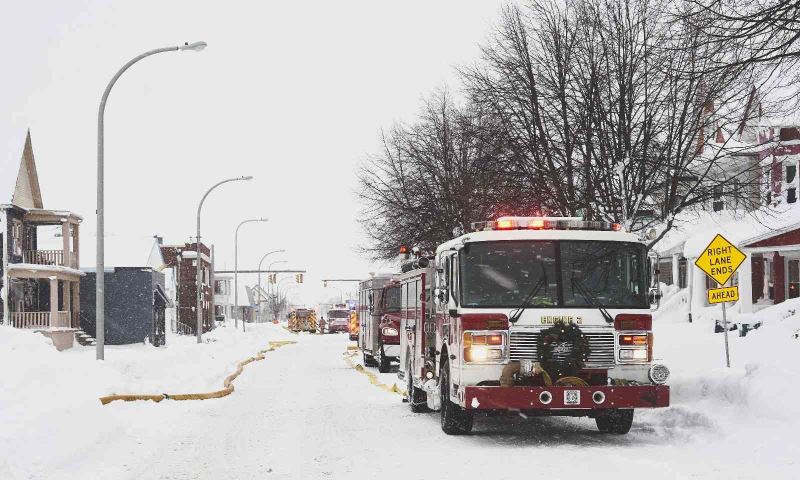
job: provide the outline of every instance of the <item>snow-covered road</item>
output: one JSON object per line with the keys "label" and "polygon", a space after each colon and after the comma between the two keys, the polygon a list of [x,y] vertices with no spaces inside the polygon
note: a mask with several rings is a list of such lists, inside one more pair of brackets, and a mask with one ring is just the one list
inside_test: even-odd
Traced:
{"label": "snow-covered road", "polygon": [[[398,395],[377,388],[342,359],[348,343],[344,335],[298,335],[298,343],[267,354],[267,360],[250,365],[236,382],[236,393],[224,399],[197,402],[117,403],[106,406],[109,415],[124,416],[128,424],[51,470],[54,478],[174,479],[325,478],[510,478],[622,478],[632,475],[641,478],[792,478],[797,471],[795,447],[779,439],[770,439],[770,425],[745,421],[746,429],[729,436],[704,415],[678,405],[669,409],[637,415],[632,432],[624,437],[597,434],[593,421],[584,419],[497,417],[477,420],[475,434],[465,437],[448,437],[440,431],[438,414],[412,414]],[[380,375],[387,382],[396,381],[394,375]]]}

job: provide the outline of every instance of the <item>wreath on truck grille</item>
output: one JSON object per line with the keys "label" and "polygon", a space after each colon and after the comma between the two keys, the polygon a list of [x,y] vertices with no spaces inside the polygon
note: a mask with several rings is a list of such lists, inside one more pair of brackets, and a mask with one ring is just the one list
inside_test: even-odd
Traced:
{"label": "wreath on truck grille", "polygon": [[589,341],[577,325],[570,323],[568,324],[556,324],[549,328],[542,330],[537,340],[537,354],[540,365],[555,380],[560,378],[573,376],[583,369],[590,355],[590,348]]}

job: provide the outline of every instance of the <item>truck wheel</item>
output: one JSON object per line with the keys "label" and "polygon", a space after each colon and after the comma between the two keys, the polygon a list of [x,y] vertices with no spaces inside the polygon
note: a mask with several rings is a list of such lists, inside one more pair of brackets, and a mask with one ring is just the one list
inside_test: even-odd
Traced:
{"label": "truck wheel", "polygon": [[631,430],[634,413],[634,409],[611,409],[595,418],[599,432],[618,434],[626,434]]}
{"label": "truck wheel", "polygon": [[382,344],[379,349],[379,353],[376,361],[378,365],[378,369],[380,373],[389,373],[391,368],[391,362],[385,355]]}
{"label": "truck wheel", "polygon": [[441,410],[441,427],[444,432],[449,435],[460,435],[470,433],[473,427],[473,415],[454,403],[450,400],[449,369],[449,365],[446,361],[442,367],[440,378]]}
{"label": "truck wheel", "polygon": [[421,389],[415,387],[414,388],[411,367],[409,363],[405,373],[407,377],[407,392],[408,402],[412,413],[422,413],[430,411],[427,406],[427,393]]}
{"label": "truck wheel", "polygon": [[372,367],[376,366],[376,363],[374,358],[370,355],[369,355],[365,352],[363,352],[363,362],[364,366],[368,366]]}

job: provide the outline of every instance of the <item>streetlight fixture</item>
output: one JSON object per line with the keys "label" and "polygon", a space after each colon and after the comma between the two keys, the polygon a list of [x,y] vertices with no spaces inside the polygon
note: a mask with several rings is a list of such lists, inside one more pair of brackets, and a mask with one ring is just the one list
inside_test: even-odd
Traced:
{"label": "streetlight fixture", "polygon": [[208,45],[204,42],[195,42],[182,45],[160,48],[148,51],[133,58],[119,69],[107,85],[103,93],[98,111],[97,162],[97,208],[96,212],[97,224],[96,278],[96,359],[103,360],[105,339],[104,334],[105,307],[104,288],[104,115],[106,103],[111,90],[121,75],[134,64],[147,57],[155,54],[174,51],[200,51]]}
{"label": "streetlight fixture", "polygon": [[[235,328],[238,328],[238,317],[237,319],[238,308],[238,239],[239,230],[243,224],[258,222],[266,222],[269,220],[265,218],[257,218],[245,220],[239,223],[235,231],[235,258],[234,275],[235,291],[234,295],[235,299],[234,317],[235,323]],[[243,331],[245,331],[245,320],[243,316],[242,320],[243,326]]]}
{"label": "streetlight fixture", "polygon": [[198,207],[197,214],[197,218],[196,247],[197,251],[196,262],[196,285],[197,289],[196,306],[196,335],[198,344],[202,342],[202,267],[200,247],[201,237],[201,213],[202,207],[208,195],[216,188],[225,183],[237,181],[248,181],[254,178],[251,176],[242,176],[221,181],[209,188],[203,196]]}

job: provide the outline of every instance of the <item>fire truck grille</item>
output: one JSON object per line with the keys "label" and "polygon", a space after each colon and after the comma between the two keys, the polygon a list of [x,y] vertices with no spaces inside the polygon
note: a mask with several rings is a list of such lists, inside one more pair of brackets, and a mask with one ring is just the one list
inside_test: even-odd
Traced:
{"label": "fire truck grille", "polygon": [[[589,358],[586,364],[586,368],[606,368],[613,367],[615,363],[614,358],[614,335],[613,331],[588,331],[584,329],[583,333],[589,339],[590,353]],[[537,361],[537,342],[539,335],[539,330],[527,329],[512,329],[510,333],[510,360],[517,360],[527,359]]]}

